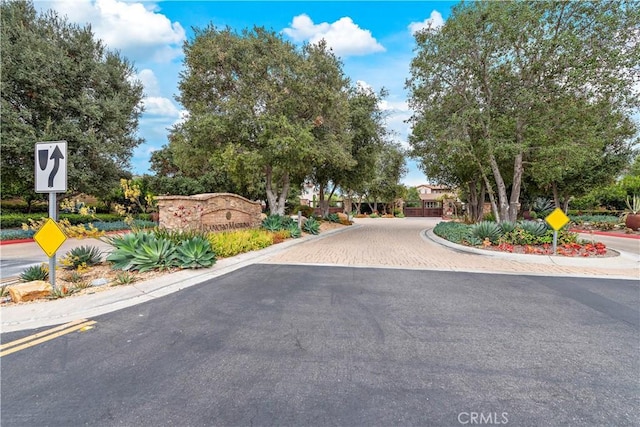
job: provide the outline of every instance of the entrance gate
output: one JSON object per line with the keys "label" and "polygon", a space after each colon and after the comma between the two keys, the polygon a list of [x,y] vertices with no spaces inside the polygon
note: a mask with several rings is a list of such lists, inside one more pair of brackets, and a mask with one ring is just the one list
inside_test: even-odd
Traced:
{"label": "entrance gate", "polygon": [[404,215],[407,217],[442,217],[443,211],[442,202],[422,200],[422,207],[404,207]]}

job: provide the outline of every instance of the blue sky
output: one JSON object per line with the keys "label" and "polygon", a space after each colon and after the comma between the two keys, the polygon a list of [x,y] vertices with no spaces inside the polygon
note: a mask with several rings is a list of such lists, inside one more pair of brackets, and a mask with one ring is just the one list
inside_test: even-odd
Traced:
{"label": "blue sky", "polygon": [[[180,71],[182,67],[182,44],[193,37],[192,27],[201,28],[211,23],[219,27],[230,27],[237,30],[258,25],[281,33],[283,37],[295,43],[314,42],[324,38],[342,60],[345,72],[353,82],[363,82],[377,91],[383,87],[389,91],[389,96],[380,105],[387,113],[387,127],[396,133],[396,140],[406,146],[410,129],[404,122],[410,115],[406,101],[405,80],[409,74],[409,64],[415,47],[412,32],[427,25],[440,26],[449,15],[454,2],[408,1],[359,1],[351,2],[329,1],[282,2],[268,1],[257,2],[243,1],[153,1],[109,0],[57,0],[53,1],[35,1],[38,10],[53,9],[73,22],[83,25],[90,23],[96,36],[102,39],[110,49],[116,49],[133,62],[139,79],[145,86],[145,112],[140,120],[139,133],[146,142],[136,149],[131,163],[134,174],[148,173],[150,154],[167,143],[168,128],[180,120],[183,109],[175,99]],[[409,171],[402,182],[410,186],[426,183],[427,179],[412,161],[408,161]]]}

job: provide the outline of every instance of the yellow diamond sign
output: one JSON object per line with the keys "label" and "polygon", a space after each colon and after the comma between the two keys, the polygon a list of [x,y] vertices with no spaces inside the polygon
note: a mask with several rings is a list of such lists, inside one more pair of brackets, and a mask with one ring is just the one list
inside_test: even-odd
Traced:
{"label": "yellow diamond sign", "polygon": [[34,239],[46,254],[51,258],[65,241],[67,237],[58,225],[52,218],[48,218],[46,222],[34,236]]}
{"label": "yellow diamond sign", "polygon": [[545,220],[555,231],[559,230],[571,220],[568,217],[560,208],[556,208],[553,212],[546,217]]}

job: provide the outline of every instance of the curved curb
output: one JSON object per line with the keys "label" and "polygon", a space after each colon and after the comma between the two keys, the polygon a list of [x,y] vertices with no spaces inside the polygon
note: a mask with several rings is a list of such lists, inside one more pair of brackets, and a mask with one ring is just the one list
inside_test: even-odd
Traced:
{"label": "curved curb", "polygon": [[516,254],[503,252],[489,251],[457,244],[449,241],[438,236],[433,233],[433,229],[426,229],[421,232],[421,236],[443,246],[447,247],[458,252],[463,252],[472,254],[535,264],[542,264],[563,266],[584,267],[592,267],[608,269],[617,268],[638,268],[640,264],[638,257],[630,253],[622,251],[613,251],[619,254],[615,257],[600,258],[582,257],[565,257],[545,255]]}

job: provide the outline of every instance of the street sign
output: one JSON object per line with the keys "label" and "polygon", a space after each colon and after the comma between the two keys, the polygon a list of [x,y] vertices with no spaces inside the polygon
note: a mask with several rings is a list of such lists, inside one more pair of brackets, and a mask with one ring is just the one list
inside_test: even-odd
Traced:
{"label": "street sign", "polygon": [[35,191],[38,193],[62,193],[67,191],[67,141],[49,141],[47,142],[38,142],[35,146]]}
{"label": "street sign", "polygon": [[46,253],[49,258],[52,258],[61,245],[66,241],[67,237],[58,225],[52,218],[48,218],[43,226],[35,233],[34,238],[36,242],[42,249]]}
{"label": "street sign", "polygon": [[564,213],[560,208],[556,208],[554,211],[545,218],[545,221],[556,231],[560,230],[563,226],[567,224],[570,220]]}

